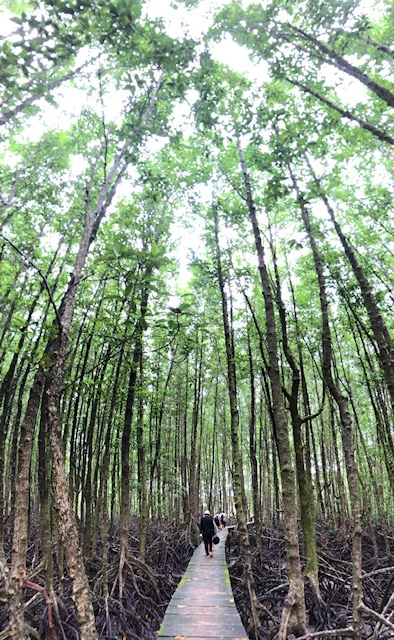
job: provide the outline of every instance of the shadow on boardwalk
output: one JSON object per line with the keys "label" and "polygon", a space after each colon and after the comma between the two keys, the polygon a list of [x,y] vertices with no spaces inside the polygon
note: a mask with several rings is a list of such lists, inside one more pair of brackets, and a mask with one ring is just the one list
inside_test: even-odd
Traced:
{"label": "shadow on boardwalk", "polygon": [[158,638],[169,640],[248,640],[247,635],[243,626],[235,605],[230,583],[230,579],[225,556],[225,542],[227,535],[227,529],[220,532],[220,544],[214,545],[213,558],[205,557],[204,545],[200,544],[193,554],[186,571],[176,590],[168,607],[161,627],[158,633]]}

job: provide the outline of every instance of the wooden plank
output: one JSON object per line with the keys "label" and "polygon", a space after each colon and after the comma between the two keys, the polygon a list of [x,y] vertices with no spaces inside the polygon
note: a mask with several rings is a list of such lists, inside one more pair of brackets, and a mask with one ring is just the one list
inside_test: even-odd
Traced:
{"label": "wooden plank", "polygon": [[205,557],[204,545],[200,544],[194,553],[183,577],[167,608],[163,622],[157,637],[163,640],[248,640],[246,633],[235,605],[231,587],[229,574],[225,558],[225,542],[228,532],[226,528],[219,533],[221,540],[219,544],[214,546],[213,557]]}

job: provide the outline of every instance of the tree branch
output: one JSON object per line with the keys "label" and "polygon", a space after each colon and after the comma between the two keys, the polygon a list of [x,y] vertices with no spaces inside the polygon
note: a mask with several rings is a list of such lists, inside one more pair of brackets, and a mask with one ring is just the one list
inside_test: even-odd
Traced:
{"label": "tree branch", "polygon": [[315,638],[327,638],[339,636],[343,636],[354,637],[354,630],[350,627],[348,628],[339,629],[333,630],[321,631],[317,632],[309,633],[296,639],[298,640],[311,640]]}
{"label": "tree branch", "polygon": [[394,630],[394,624],[392,623],[388,620],[382,615],[366,606],[363,602],[359,608],[359,610],[375,618],[385,626],[392,630]]}
{"label": "tree branch", "polygon": [[61,320],[55,303],[53,299],[51,290],[45,276],[42,272],[40,268],[36,265],[28,258],[24,255],[22,251],[10,240],[7,237],[0,233],[0,237],[4,239],[14,250],[19,255],[22,257],[23,261],[32,267],[37,271],[41,278],[47,291],[50,302],[54,310],[57,321],[59,326],[59,330],[61,331]]}

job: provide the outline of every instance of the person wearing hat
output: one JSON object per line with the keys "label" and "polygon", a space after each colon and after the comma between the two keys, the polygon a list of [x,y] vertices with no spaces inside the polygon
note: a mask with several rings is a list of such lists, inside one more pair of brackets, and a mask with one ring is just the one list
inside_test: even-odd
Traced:
{"label": "person wearing hat", "polygon": [[206,557],[212,557],[212,539],[215,533],[214,522],[209,510],[206,510],[203,515],[201,519],[199,527],[202,534],[205,549],[205,553]]}

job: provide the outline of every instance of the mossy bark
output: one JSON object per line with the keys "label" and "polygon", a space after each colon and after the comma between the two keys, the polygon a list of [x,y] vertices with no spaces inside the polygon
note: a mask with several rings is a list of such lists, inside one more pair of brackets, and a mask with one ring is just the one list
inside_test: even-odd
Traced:
{"label": "mossy bark", "polygon": [[285,536],[286,554],[289,583],[289,592],[284,609],[281,626],[278,635],[278,640],[284,640],[288,632],[302,633],[306,631],[306,613],[303,576],[302,576],[299,550],[297,520],[297,501],[294,466],[291,450],[288,426],[285,412],[284,401],[277,348],[277,334],[275,314],[270,279],[265,260],[265,254],[262,242],[248,173],[241,145],[238,140],[237,146],[243,177],[249,216],[253,231],[258,262],[258,268],[263,291],[266,317],[266,335],[269,363],[269,374],[271,389],[276,441],[278,452],[282,486],[282,497],[285,526]]}
{"label": "mossy bark", "polygon": [[[285,356],[291,371],[291,388],[288,392],[284,387],[284,392],[288,400],[291,419],[295,455],[297,484],[300,503],[301,521],[303,535],[305,555],[307,559],[304,575],[308,578],[316,599],[321,600],[319,584],[315,521],[314,500],[312,489],[308,479],[306,467],[305,454],[301,430],[303,422],[299,412],[299,400],[301,380],[300,370],[289,343],[287,317],[285,306],[282,298],[280,278],[275,249],[270,228],[270,242],[274,265],[276,288],[276,296],[279,313],[283,348]],[[309,467],[312,463],[308,459]]]}
{"label": "mossy bark", "polygon": [[322,368],[324,380],[339,410],[341,429],[342,444],[344,453],[352,517],[352,559],[353,581],[352,587],[353,599],[353,627],[356,640],[361,640],[362,577],[362,545],[361,512],[359,494],[352,421],[348,407],[348,399],[342,394],[337,385],[332,374],[332,343],[329,319],[328,300],[323,265],[311,224],[308,211],[296,180],[290,166],[289,172],[297,198],[306,232],[310,243],[319,289],[320,303],[322,318]]}

